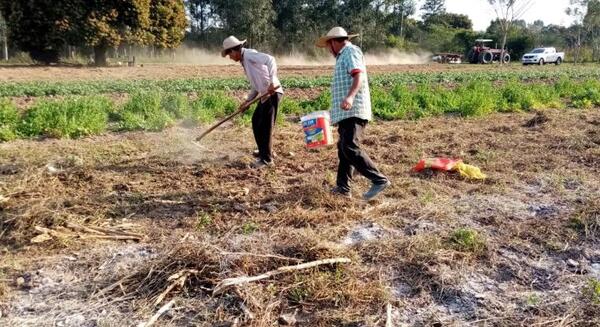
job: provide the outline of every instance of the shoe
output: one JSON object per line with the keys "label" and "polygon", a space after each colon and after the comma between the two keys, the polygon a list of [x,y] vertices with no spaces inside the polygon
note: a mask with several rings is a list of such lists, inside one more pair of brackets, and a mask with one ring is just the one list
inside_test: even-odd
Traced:
{"label": "shoe", "polygon": [[339,186],[335,186],[330,191],[332,195],[345,197],[350,198],[352,198],[352,196],[351,192],[342,190]]}
{"label": "shoe", "polygon": [[[252,154],[253,156],[258,158],[259,156],[259,150],[254,150]],[[273,150],[272,157],[275,158],[277,157],[277,153],[274,151]]]}
{"label": "shoe", "polygon": [[365,193],[363,195],[363,199],[367,201],[371,200],[374,198],[385,189],[391,185],[391,183],[389,180],[384,183],[378,184],[373,184],[369,190]]}
{"label": "shoe", "polygon": [[273,161],[269,162],[267,162],[261,159],[256,160],[251,166],[251,168],[256,169],[261,169],[267,167],[272,167],[274,166],[274,162]]}

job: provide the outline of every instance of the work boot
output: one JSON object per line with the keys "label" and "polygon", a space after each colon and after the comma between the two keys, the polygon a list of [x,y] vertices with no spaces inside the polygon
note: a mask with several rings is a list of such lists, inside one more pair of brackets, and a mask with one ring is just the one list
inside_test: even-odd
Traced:
{"label": "work boot", "polygon": [[267,167],[272,167],[274,166],[274,162],[272,161],[268,162],[262,159],[257,159],[251,166],[251,168],[259,170],[260,169]]}
{"label": "work boot", "polygon": [[352,198],[352,195],[350,191],[346,191],[339,187],[340,186],[336,186],[332,188],[330,192],[332,195],[344,197],[348,198]]}
{"label": "work boot", "polygon": [[374,198],[385,189],[391,185],[391,182],[388,180],[383,183],[379,184],[372,184],[371,188],[365,193],[363,195],[363,199],[367,201],[371,200]]}

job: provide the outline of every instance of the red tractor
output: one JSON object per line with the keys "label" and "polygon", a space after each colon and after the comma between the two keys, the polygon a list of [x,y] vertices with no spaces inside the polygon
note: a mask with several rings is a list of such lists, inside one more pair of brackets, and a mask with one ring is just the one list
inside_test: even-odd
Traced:
{"label": "red tractor", "polygon": [[[494,41],[490,39],[475,39],[475,45],[468,53],[467,57],[469,62],[473,64],[481,63],[482,64],[489,64],[495,61],[500,61],[502,55],[504,56],[504,62],[509,63],[511,58],[508,51],[500,49],[493,49],[487,46],[486,47],[486,43]],[[502,53],[504,52],[504,55]]]}

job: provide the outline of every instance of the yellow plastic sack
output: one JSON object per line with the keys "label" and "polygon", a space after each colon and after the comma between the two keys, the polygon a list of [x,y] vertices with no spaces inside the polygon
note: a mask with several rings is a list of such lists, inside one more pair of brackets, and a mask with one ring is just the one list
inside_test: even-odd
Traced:
{"label": "yellow plastic sack", "polygon": [[485,179],[487,176],[481,172],[480,168],[475,166],[469,165],[462,162],[458,162],[454,167],[454,170],[458,171],[462,177],[481,180]]}

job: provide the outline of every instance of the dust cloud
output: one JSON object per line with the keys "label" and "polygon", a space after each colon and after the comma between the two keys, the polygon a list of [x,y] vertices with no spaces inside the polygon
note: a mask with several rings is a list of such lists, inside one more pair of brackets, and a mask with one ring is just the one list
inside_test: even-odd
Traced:
{"label": "dust cloud", "polygon": [[[425,64],[431,62],[431,53],[423,51],[407,52],[391,49],[393,50],[382,51],[374,53],[365,53],[365,59],[368,65],[410,65]],[[188,47],[184,46],[176,50],[174,57],[170,58],[170,63],[179,64],[210,65],[230,65],[234,63],[227,58],[222,58],[218,49],[212,50]],[[279,66],[332,66],[335,62],[333,57],[325,55],[317,57],[308,55],[301,53],[295,53],[287,55],[277,55],[276,58]]]}

